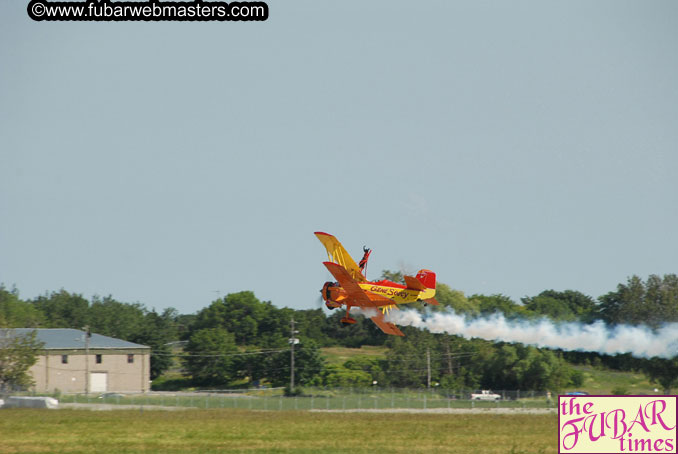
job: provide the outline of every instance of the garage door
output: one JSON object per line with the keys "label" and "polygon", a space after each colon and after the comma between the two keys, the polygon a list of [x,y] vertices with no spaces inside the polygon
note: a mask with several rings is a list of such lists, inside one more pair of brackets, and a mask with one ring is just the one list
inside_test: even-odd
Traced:
{"label": "garage door", "polygon": [[90,392],[107,392],[107,373],[93,372],[90,375]]}

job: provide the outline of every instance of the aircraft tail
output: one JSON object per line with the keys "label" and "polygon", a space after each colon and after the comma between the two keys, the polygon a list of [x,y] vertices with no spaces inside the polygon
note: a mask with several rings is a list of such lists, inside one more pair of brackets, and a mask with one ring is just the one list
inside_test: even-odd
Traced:
{"label": "aircraft tail", "polygon": [[416,278],[423,286],[429,289],[436,289],[436,275],[433,271],[422,269],[417,273]]}

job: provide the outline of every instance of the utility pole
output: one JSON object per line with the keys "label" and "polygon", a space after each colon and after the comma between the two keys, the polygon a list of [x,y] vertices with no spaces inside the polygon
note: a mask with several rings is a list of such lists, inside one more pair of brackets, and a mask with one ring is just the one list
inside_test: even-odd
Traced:
{"label": "utility pole", "polygon": [[427,388],[430,389],[431,385],[431,373],[430,352],[430,347],[427,346],[426,354],[427,366]]}
{"label": "utility pole", "polygon": [[294,347],[297,342],[298,344],[298,339],[295,338],[295,335],[298,331],[295,330],[295,322],[293,318],[291,320],[291,336],[289,340],[291,346],[290,367],[290,393],[294,392],[295,381],[294,356]]}
{"label": "utility pole", "polygon": [[85,361],[86,365],[85,370],[85,393],[88,397],[89,389],[89,354],[90,340],[91,334],[90,329],[88,325],[82,328],[85,330]]}
{"label": "utility pole", "polygon": [[453,369],[452,360],[449,342],[449,336],[446,336],[446,349],[447,357],[448,373],[451,377],[453,373]]}

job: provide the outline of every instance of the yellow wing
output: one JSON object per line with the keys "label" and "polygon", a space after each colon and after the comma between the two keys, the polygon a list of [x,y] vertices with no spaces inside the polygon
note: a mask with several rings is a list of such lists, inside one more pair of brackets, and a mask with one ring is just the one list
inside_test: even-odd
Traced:
{"label": "yellow wing", "polygon": [[364,277],[356,263],[341,244],[334,236],[321,232],[315,232],[316,237],[322,242],[326,249],[328,254],[329,260],[340,265],[347,270],[351,278],[358,282],[367,282],[366,278]]}

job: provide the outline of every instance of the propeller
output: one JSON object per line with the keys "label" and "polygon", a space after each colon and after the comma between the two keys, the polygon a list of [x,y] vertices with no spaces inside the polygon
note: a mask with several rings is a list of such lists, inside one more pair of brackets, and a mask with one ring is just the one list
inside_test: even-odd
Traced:
{"label": "propeller", "polygon": [[321,309],[325,307],[325,303],[322,297],[322,295],[318,295],[318,296],[315,301],[315,305],[316,307]]}

